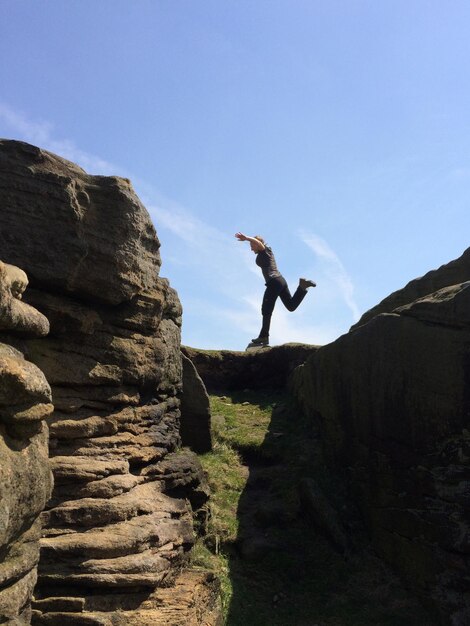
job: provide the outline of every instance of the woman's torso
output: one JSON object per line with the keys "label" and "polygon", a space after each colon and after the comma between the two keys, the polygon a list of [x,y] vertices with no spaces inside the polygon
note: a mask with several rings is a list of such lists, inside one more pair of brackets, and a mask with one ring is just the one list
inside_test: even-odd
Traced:
{"label": "woman's torso", "polygon": [[272,249],[267,245],[262,252],[257,253],[256,258],[256,263],[261,269],[266,283],[272,278],[282,276],[278,270],[277,266]]}

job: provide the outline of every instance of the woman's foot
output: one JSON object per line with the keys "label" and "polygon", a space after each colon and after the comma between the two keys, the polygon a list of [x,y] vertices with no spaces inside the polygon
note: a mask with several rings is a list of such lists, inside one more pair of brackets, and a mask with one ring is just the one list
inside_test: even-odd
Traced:
{"label": "woman's foot", "polygon": [[269,345],[269,337],[257,337],[259,338],[252,339],[250,343],[251,346],[265,346]]}
{"label": "woman's foot", "polygon": [[300,278],[299,281],[299,287],[302,289],[306,290],[310,287],[316,287],[316,283],[313,281],[308,279],[302,278]]}

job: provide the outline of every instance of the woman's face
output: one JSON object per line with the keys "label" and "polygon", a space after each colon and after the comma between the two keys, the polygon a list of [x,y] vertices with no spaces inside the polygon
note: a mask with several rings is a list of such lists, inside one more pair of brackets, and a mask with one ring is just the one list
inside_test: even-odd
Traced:
{"label": "woman's face", "polygon": [[253,252],[255,253],[259,252],[259,251],[261,247],[259,243],[251,241],[250,243],[250,247]]}

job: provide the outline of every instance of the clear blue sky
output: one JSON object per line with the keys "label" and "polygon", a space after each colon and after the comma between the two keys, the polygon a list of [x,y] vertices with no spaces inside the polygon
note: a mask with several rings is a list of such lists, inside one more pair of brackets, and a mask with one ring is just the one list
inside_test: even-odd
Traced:
{"label": "clear blue sky", "polygon": [[263,235],[275,252],[280,269],[294,290],[299,275],[311,277],[318,283],[295,313],[289,313],[278,303],[273,318],[271,343],[295,341],[323,344],[346,332],[357,316],[412,279],[459,256],[469,244],[470,220],[470,3],[466,1],[400,0],[0,0],[0,136],[28,141],[80,163],[89,173],[126,175],[151,213],[162,244],[162,274],[177,289],[184,308],[183,342],[197,347],[242,349],[261,327],[259,310],[264,284],[247,245],[233,239],[236,231]]}

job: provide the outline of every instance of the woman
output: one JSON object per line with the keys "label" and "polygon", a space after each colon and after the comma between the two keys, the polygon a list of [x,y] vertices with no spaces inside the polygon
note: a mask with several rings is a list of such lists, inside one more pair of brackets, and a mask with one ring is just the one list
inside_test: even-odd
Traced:
{"label": "woman", "polygon": [[266,245],[262,237],[258,236],[250,237],[239,232],[234,236],[240,241],[249,241],[251,250],[256,254],[256,264],[261,268],[266,285],[266,289],[264,295],[262,305],[262,327],[258,337],[252,340],[249,346],[265,346],[269,345],[269,334],[271,318],[277,297],[280,297],[282,302],[289,311],[294,311],[299,305],[305,296],[309,287],[316,287],[316,282],[302,278],[299,279],[299,286],[292,297],[286,281],[277,268],[276,262],[272,251],[270,247]]}

